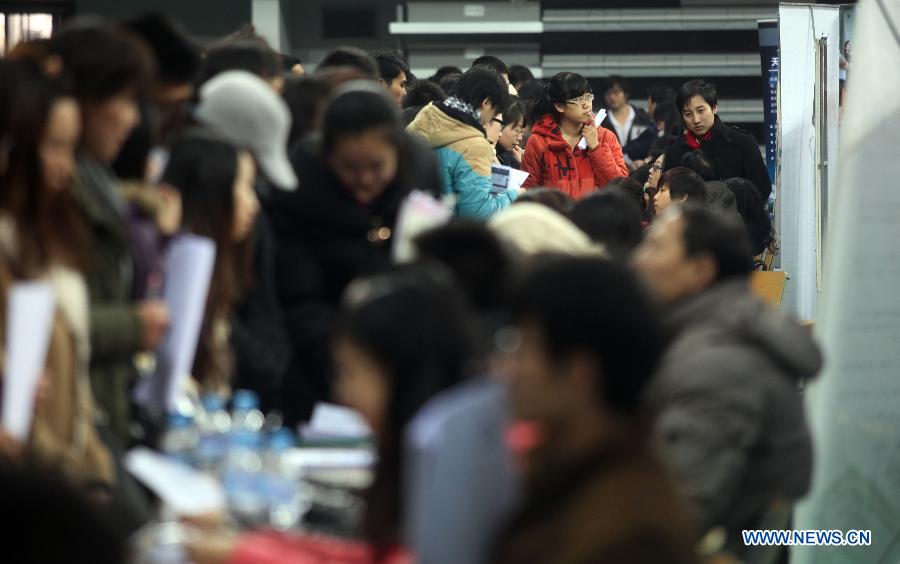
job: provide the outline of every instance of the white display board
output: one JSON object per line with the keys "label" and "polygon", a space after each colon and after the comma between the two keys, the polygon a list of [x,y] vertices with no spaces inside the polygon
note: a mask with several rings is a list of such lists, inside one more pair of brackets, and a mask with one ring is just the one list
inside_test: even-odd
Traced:
{"label": "white display board", "polygon": [[826,354],[826,367],[819,379],[807,388],[807,403],[815,445],[813,492],[797,506],[794,529],[871,530],[871,547],[824,547],[792,549],[792,564],[859,564],[900,562],[900,295],[895,287],[900,278],[900,191],[897,186],[900,166],[900,68],[886,61],[900,61],[900,2],[864,0],[858,6],[853,43],[853,71],[850,76],[842,126],[837,182],[833,187],[823,291],[817,332]]}
{"label": "white display board", "polygon": [[[820,222],[817,194],[819,190],[816,180],[817,168],[821,163],[818,150],[820,140],[827,143],[829,164],[836,163],[838,142],[839,89],[840,10],[837,6],[789,5],[783,3],[779,8],[780,54],[779,146],[780,150],[776,218],[781,249],[780,264],[789,277],[782,307],[800,319],[815,320],[819,294],[823,281],[817,270],[820,248],[817,235]],[[828,46],[824,86],[827,103],[827,133],[816,129],[817,73],[817,40],[826,38]],[[834,186],[836,166],[828,166],[826,176],[830,188]]]}

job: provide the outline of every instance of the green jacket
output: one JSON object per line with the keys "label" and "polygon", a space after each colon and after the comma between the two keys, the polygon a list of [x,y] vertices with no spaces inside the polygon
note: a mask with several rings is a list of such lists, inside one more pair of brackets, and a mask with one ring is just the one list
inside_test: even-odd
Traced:
{"label": "green jacket", "polygon": [[118,180],[107,168],[88,157],[81,156],[78,163],[78,173],[75,189],[76,200],[84,215],[92,242],[92,252],[88,281],[91,302],[90,317],[91,356],[90,373],[92,387],[97,406],[113,431],[124,443],[128,444],[129,400],[129,389],[135,374],[133,355],[138,351],[141,335],[141,328],[130,294],[132,271],[132,260],[128,240],[126,217],[126,205],[119,192]]}

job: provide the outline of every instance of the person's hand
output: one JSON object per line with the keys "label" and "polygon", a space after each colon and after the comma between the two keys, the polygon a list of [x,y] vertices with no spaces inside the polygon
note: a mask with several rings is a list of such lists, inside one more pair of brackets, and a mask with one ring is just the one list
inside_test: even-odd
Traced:
{"label": "person's hand", "polygon": [[237,544],[237,537],[229,534],[213,532],[198,531],[196,537],[188,540],[186,544],[187,552],[191,562],[195,564],[224,564],[230,560]]}
{"label": "person's hand", "polygon": [[592,124],[586,124],[583,126],[581,134],[585,139],[587,143],[588,150],[592,150],[596,148],[599,144],[599,133],[598,128],[595,124],[591,123]]}
{"label": "person's hand", "polygon": [[142,335],[141,344],[142,350],[147,351],[155,350],[161,342],[169,325],[169,314],[166,304],[161,300],[149,300],[138,303],[136,307],[136,312],[141,324],[142,330]]}
{"label": "person's hand", "polygon": [[37,412],[48,400],[52,392],[51,379],[51,373],[49,369],[45,369],[38,381],[34,399],[34,411]]}
{"label": "person's hand", "polygon": [[23,445],[10,435],[0,426],[0,459],[6,459],[16,461],[22,458],[24,450]]}
{"label": "person's hand", "polygon": [[512,155],[516,162],[521,163],[523,157],[524,151],[519,145],[514,145],[512,149]]}
{"label": "person's hand", "polygon": [[182,217],[182,202],[180,194],[175,188],[167,185],[160,185],[157,189],[163,203],[156,216],[156,221],[157,227],[162,234],[171,236],[178,232],[181,227]]}

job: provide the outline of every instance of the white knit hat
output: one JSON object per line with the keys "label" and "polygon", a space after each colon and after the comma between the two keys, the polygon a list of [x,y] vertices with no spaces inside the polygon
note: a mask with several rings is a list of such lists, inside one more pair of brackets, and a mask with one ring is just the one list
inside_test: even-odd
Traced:
{"label": "white knit hat", "polygon": [[287,140],[292,121],[287,104],[262,79],[246,71],[226,71],[212,78],[201,88],[200,102],[193,115],[199,122],[215,130],[227,140],[242,148],[250,151],[258,162],[263,173],[275,186],[290,191],[297,187],[298,181],[287,155]]}
{"label": "white knit hat", "polygon": [[588,236],[564,216],[541,204],[529,202],[515,204],[495,215],[488,221],[488,226],[502,241],[511,246],[522,255],[528,257],[545,253],[578,256],[605,256],[605,250],[592,242]]}

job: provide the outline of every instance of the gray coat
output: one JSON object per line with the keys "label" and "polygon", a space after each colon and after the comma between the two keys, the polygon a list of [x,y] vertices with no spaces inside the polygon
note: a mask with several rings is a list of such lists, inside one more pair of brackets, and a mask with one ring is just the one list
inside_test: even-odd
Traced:
{"label": "gray coat", "polygon": [[665,319],[672,338],[661,362],[660,369],[647,395],[655,417],[654,431],[672,468],[699,512],[700,523],[705,529],[724,526],[733,547],[741,529],[756,524],[773,500],[793,500],[805,494],[811,481],[812,447],[798,387],[799,379],[815,376],[822,363],[820,351],[806,330],[785,316],[771,310],[751,294],[745,281],[725,281],[675,306]]}

